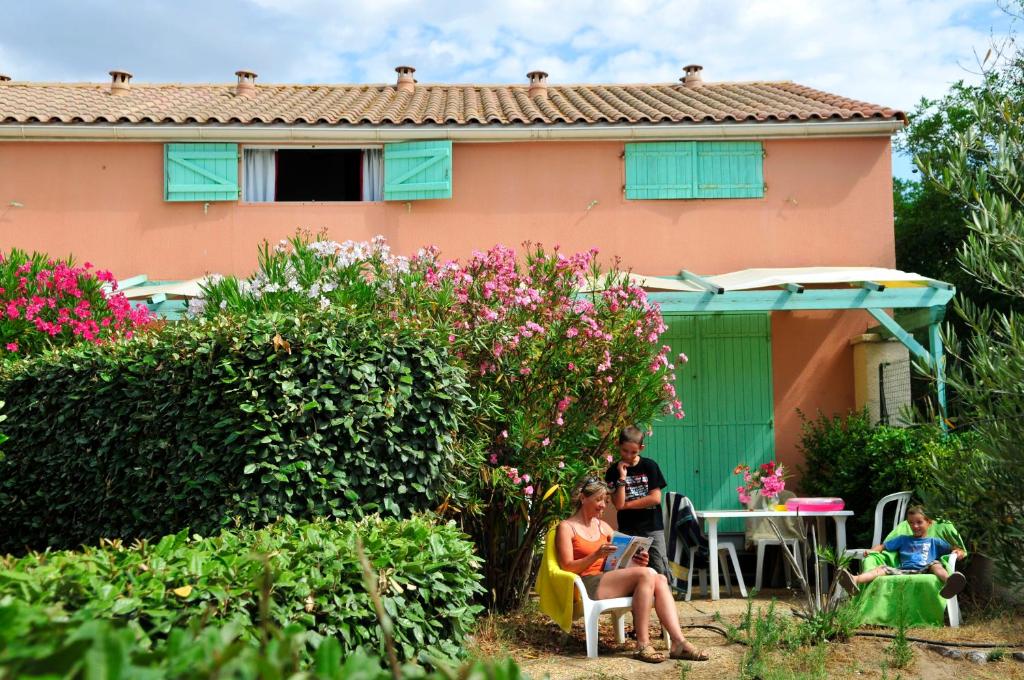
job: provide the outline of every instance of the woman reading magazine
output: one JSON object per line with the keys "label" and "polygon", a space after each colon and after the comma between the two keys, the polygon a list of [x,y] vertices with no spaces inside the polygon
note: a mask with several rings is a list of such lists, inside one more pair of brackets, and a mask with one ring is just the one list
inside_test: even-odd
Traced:
{"label": "woman reading magazine", "polygon": [[603,570],[605,559],[618,550],[611,542],[613,531],[609,525],[600,519],[609,501],[609,491],[605,482],[597,477],[587,477],[574,492],[575,513],[559,524],[556,534],[556,550],[560,568],[580,575],[589,596],[593,599],[604,599],[628,596],[633,598],[633,619],[637,637],[637,648],[633,658],[650,663],[661,663],[666,657],[651,644],[649,633],[650,612],[653,607],[671,640],[668,658],[701,661],[709,660],[707,653],[696,649],[682,634],[672,593],[665,577],[647,566],[648,556],[646,552],[636,553],[632,559],[632,565],[608,571]]}

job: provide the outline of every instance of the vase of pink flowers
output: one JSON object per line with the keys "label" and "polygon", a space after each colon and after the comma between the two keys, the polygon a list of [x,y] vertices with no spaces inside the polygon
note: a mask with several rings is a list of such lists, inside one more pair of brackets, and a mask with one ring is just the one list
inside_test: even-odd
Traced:
{"label": "vase of pink flowers", "polygon": [[736,488],[740,502],[745,505],[749,504],[753,493],[758,493],[765,498],[769,507],[774,507],[778,496],[785,488],[785,471],[783,466],[773,461],[762,464],[756,469],[744,464],[738,465],[734,470],[734,474],[742,474],[744,483]]}

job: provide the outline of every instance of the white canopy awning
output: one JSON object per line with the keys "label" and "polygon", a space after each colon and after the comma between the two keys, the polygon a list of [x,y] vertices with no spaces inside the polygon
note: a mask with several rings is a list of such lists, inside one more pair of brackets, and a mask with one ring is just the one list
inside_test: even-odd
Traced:
{"label": "white canopy awning", "polygon": [[[804,286],[857,283],[870,281],[890,287],[928,286],[931,280],[918,274],[891,269],[874,267],[804,267],[800,268],[768,268],[748,269],[717,275],[700,276],[703,280],[729,291],[750,290],[783,286],[789,284]],[[170,298],[193,298],[201,296],[200,284],[206,278],[198,278],[185,281],[131,286],[121,291],[129,299],[147,298],[161,293]],[[708,289],[695,281],[674,277],[663,277],[631,273],[628,278],[636,285],[646,290],[651,291],[704,292]]]}
{"label": "white canopy awning", "polygon": [[[724,274],[703,276],[699,278],[727,291],[750,290],[788,285],[809,286],[833,284],[850,284],[868,281],[891,287],[927,287],[931,280],[914,273],[878,267],[804,267],[800,268],[769,268],[747,269]],[[638,274],[630,274],[630,279],[636,284],[650,291],[704,292],[708,288],[695,281],[672,277],[660,277]]]}

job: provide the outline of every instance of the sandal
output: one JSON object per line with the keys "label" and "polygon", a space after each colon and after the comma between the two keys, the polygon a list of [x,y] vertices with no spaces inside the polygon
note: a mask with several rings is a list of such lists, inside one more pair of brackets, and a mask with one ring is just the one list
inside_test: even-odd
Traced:
{"label": "sandal", "polygon": [[648,663],[661,663],[665,661],[665,657],[664,654],[656,650],[653,645],[648,644],[642,648],[635,651],[632,658]]}
{"label": "sandal", "polygon": [[[709,661],[710,657],[705,650],[699,650],[690,643],[683,643],[682,647],[678,651],[674,650],[670,650],[670,659],[676,660],[699,661]],[[685,647],[689,645],[689,650]]]}

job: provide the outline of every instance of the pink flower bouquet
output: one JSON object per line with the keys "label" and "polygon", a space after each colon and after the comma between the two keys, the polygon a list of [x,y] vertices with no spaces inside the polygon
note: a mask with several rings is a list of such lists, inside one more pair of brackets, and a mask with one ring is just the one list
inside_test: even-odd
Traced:
{"label": "pink flower bouquet", "polygon": [[736,488],[739,500],[742,504],[747,505],[750,501],[750,493],[757,491],[765,498],[776,498],[785,488],[785,471],[783,466],[773,461],[761,465],[755,470],[751,470],[750,466],[743,464],[737,466],[734,470],[734,474],[742,474],[744,483]]}

